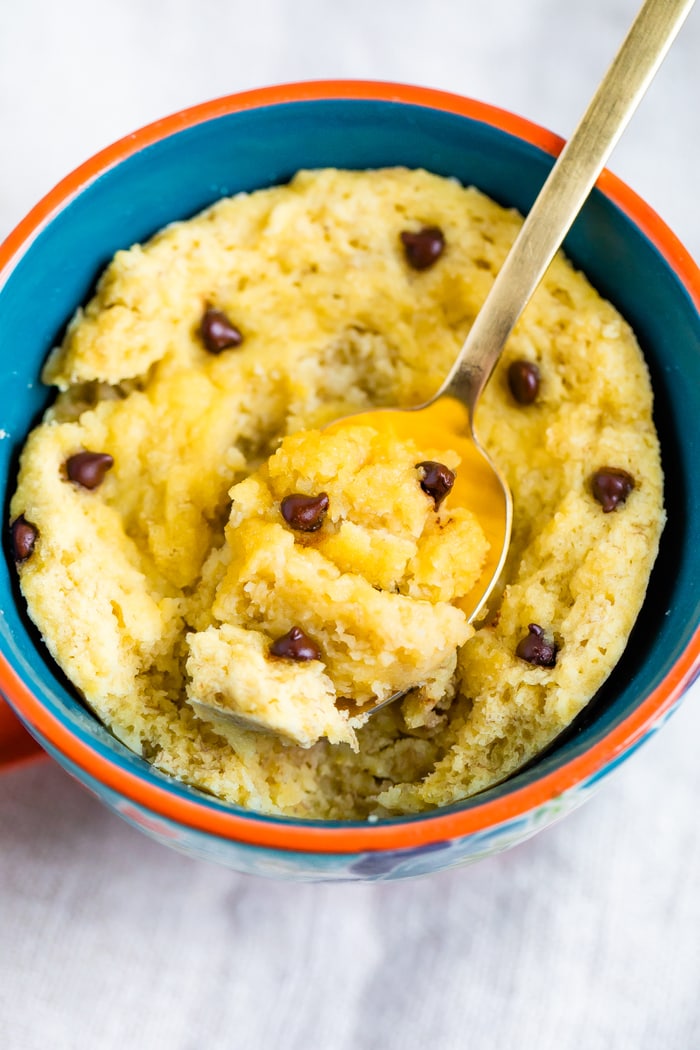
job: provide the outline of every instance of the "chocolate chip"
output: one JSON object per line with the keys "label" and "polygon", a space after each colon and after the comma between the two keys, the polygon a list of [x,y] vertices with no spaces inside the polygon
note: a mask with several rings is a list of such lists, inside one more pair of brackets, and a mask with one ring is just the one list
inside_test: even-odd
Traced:
{"label": "chocolate chip", "polygon": [[591,485],[593,496],[601,505],[605,514],[617,509],[618,504],[625,502],[635,485],[634,478],[626,471],[620,468],[610,467],[602,467],[594,473],[591,480]]}
{"label": "chocolate chip", "polygon": [[106,453],[83,451],[68,458],[66,462],[66,470],[68,478],[82,487],[91,490],[97,488],[102,482],[106,473],[113,465],[114,461],[112,456]]}
{"label": "chocolate chip", "polygon": [[540,374],[539,369],[535,363],[524,360],[519,360],[511,363],[508,370],[508,383],[512,396],[518,404],[527,405],[533,403],[538,396],[540,384]]}
{"label": "chocolate chip", "polygon": [[303,661],[320,660],[321,654],[319,649],[313,640],[309,638],[303,630],[297,626],[293,626],[287,633],[271,643],[269,650],[270,654],[274,656],[296,661]]}
{"label": "chocolate chip", "polygon": [[16,518],[10,527],[12,550],[15,561],[19,563],[28,559],[32,554],[39,534],[37,527],[27,521],[23,514]]}
{"label": "chocolate chip", "polygon": [[543,667],[553,667],[556,662],[557,649],[555,645],[546,641],[544,637],[544,628],[532,622],[528,627],[529,634],[519,642],[516,649],[516,656],[531,664]]}
{"label": "chocolate chip", "polygon": [[401,232],[400,237],[403,244],[406,258],[412,268],[421,271],[427,269],[433,265],[443,253],[445,245],[445,238],[441,229],[436,226],[428,226],[416,232],[406,231]]}
{"label": "chocolate chip", "polygon": [[282,515],[289,526],[297,531],[310,532],[318,530],[322,525],[329,506],[329,499],[327,493],[323,492],[315,496],[308,496],[301,494],[292,494],[282,499],[280,507]]}
{"label": "chocolate chip", "polygon": [[443,464],[435,461],[423,461],[415,465],[422,474],[420,485],[424,492],[433,498],[436,510],[451,490],[455,481],[455,473]]}
{"label": "chocolate chip", "polygon": [[207,308],[203,316],[200,327],[200,334],[206,348],[210,353],[217,354],[228,348],[239,346],[243,340],[242,334],[223,311],[212,308]]}

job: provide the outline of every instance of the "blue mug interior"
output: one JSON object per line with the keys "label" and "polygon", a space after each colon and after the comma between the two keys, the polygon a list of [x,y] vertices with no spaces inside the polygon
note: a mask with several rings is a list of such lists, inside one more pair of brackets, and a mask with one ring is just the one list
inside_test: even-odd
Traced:
{"label": "blue mug interior", "polygon": [[[330,99],[273,105],[223,116],[180,131],[144,149],[105,172],[68,203],[34,238],[0,290],[0,373],[2,384],[0,459],[5,519],[22,441],[51,398],[38,376],[49,349],[58,341],[76,306],[88,298],[100,273],[116,250],[143,240],[169,222],[192,215],[221,196],[287,181],[297,169],[330,166],[359,169],[396,165],[425,168],[476,186],[503,204],[527,212],[554,161],[542,150],[486,123],[421,106],[373,100]],[[506,783],[449,809],[469,808],[528,784],[596,745],[664,679],[691,639],[700,622],[700,600],[697,584],[700,555],[700,338],[700,319],[687,291],[664,258],[617,206],[595,189],[567,239],[564,250],[604,296],[611,300],[634,327],[650,368],[655,392],[655,417],[662,445],[669,519],[644,608],[623,657],[607,683],[573,727],[549,751]],[[99,752],[138,775],[167,783],[171,791],[220,810],[232,808],[161,775],[125,748],[87,712],[45,650],[26,613],[6,545],[0,568],[0,644],[4,656],[50,711]]]}

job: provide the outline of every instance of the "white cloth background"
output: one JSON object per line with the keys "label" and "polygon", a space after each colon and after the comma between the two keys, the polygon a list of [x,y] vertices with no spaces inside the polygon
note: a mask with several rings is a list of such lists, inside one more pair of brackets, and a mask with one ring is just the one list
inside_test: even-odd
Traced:
{"label": "white cloth background", "polygon": [[[692,1050],[700,1045],[700,760],[700,685],[663,731],[628,762],[589,804],[555,827],[509,853],[465,869],[405,884],[317,886],[258,881],[171,853],[122,824],[48,760],[0,777],[0,1044],[4,1050],[217,1050],[230,1047],[341,1050],[531,1050]],[[567,135],[636,11],[637,0],[454,0],[255,0],[105,0],[3,0],[0,11],[0,238],[65,173],[106,143],[163,114],[220,94],[286,80],[346,76],[401,80],[449,89],[510,108]],[[700,254],[699,11],[694,11],[610,165],[654,206],[696,256]]]}

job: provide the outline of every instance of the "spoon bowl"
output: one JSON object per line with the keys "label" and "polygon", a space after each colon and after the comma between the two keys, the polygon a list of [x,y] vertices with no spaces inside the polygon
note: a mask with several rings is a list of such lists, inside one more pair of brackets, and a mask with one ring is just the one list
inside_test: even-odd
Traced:
{"label": "spoon bowl", "polygon": [[[438,451],[442,449],[457,453],[460,459],[453,486],[445,500],[446,507],[466,507],[473,511],[490,545],[480,577],[470,592],[454,602],[466,615],[469,622],[479,619],[485,611],[490,597],[500,577],[508,552],[512,523],[512,495],[503,473],[479,442],[473,428],[469,406],[449,393],[442,393],[421,405],[404,409],[383,408],[355,414],[330,424],[326,429],[332,431],[342,428],[346,424],[368,426],[375,430],[388,432],[400,440],[413,440]],[[382,706],[405,693],[398,693],[377,705]]]}

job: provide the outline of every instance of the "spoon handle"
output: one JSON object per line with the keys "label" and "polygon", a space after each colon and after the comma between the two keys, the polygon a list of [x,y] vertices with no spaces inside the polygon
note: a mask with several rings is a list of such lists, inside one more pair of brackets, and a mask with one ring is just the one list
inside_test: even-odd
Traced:
{"label": "spoon handle", "polygon": [[457,359],[436,398],[447,394],[456,397],[468,406],[472,425],[476,403],[495,367],[507,339],[583,205],[601,171],[692,7],[695,0],[646,0],[572,136],[563,149],[535,201],[474,323]]}

